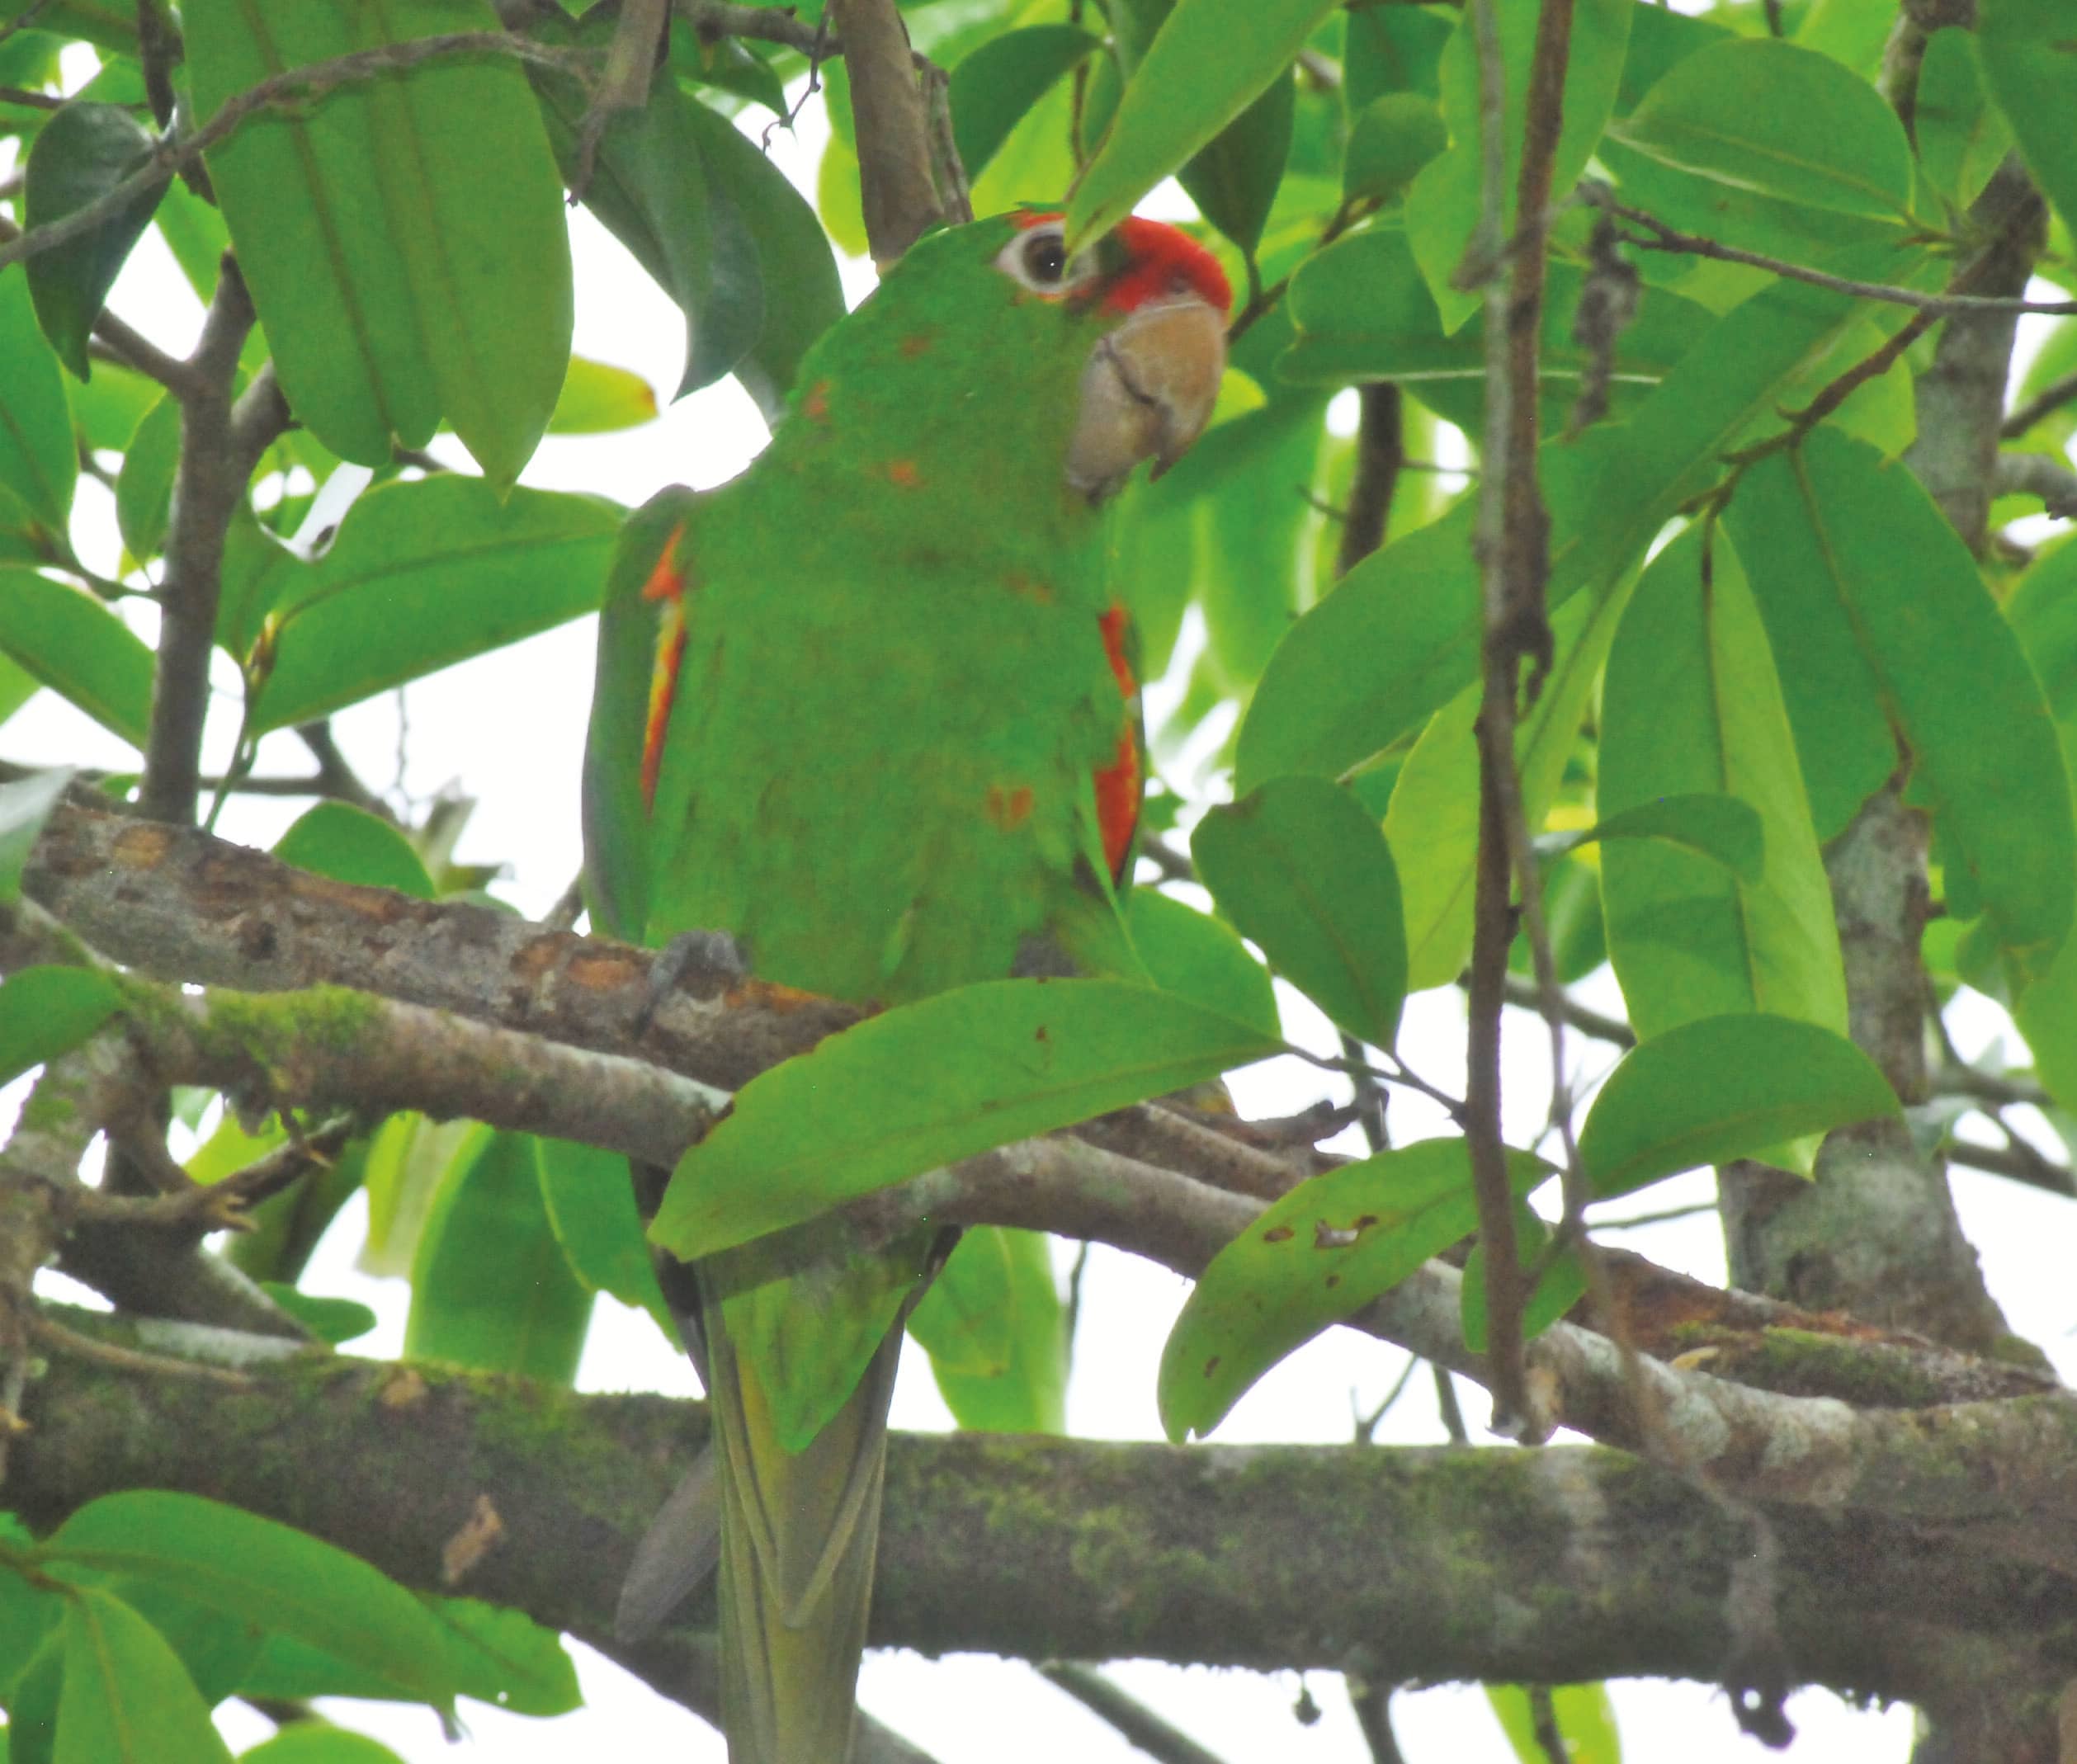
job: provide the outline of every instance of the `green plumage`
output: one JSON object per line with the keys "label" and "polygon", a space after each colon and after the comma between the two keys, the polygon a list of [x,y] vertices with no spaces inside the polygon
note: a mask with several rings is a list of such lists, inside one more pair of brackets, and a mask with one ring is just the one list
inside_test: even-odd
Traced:
{"label": "green plumage", "polygon": [[[1106,876],[1092,779],[1116,757],[1124,709],[1099,623],[1107,608],[1099,515],[1064,475],[1084,364],[1120,314],[1098,301],[1041,300],[996,266],[1017,229],[1007,217],[940,233],[918,244],[876,295],[810,353],[786,422],[748,473],[713,493],[668,493],[631,521],[605,609],[587,776],[587,869],[601,927],[656,945],[690,929],[734,932],[759,978],[863,1003],[894,1004],[1036,965],[1094,973],[1137,972]],[[924,1240],[816,1276],[762,1281],[755,1245],[701,1270],[710,1375],[721,1458],[725,1708],[735,1764],[808,1764],[842,1758],[871,1583],[887,1409],[901,1317],[930,1247]],[[642,592],[673,531],[685,642],[647,809],[643,779],[644,714],[667,603]]]}

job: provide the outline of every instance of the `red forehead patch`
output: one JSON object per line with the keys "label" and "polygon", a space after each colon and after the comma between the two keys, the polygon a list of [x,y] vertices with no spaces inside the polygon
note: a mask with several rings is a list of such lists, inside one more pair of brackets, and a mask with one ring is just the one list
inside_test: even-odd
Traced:
{"label": "red forehead patch", "polygon": [[[1109,283],[1104,304],[1117,310],[1131,311],[1149,300],[1192,291],[1223,313],[1231,310],[1231,290],[1228,279],[1212,252],[1178,228],[1158,221],[1131,215],[1118,224],[1114,235],[1126,249],[1126,267]],[[1058,213],[1025,212],[1012,217],[1020,229],[1063,219]]]}

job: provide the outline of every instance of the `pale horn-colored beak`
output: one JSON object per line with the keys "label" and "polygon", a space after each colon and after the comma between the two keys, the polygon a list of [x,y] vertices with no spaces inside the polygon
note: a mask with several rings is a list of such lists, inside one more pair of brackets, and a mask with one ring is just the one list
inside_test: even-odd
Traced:
{"label": "pale horn-colored beak", "polygon": [[1117,489],[1138,460],[1152,456],[1157,477],[1178,460],[1201,433],[1211,413],[1225,367],[1225,315],[1209,302],[1192,295],[1140,307],[1098,345],[1083,373],[1078,424],[1069,446],[1065,472],[1070,487],[1096,502]]}

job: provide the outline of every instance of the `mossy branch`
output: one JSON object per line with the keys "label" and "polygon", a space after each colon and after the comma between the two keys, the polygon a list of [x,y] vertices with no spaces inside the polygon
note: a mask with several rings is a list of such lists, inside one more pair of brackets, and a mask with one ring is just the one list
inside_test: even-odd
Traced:
{"label": "mossy branch", "polygon": [[[877,1645],[988,1649],[1014,1657],[1143,1658],[1248,1667],[1354,1669],[1395,1682],[1463,1678],[1558,1682],[1644,1673],[1713,1681],[1726,1646],[1724,1590],[1745,1538],[1712,1504],[1675,1479],[1616,1452],[1151,1446],[974,1436],[894,1438],[872,1634]],[[299,1526],[360,1554],[412,1587],[507,1602],[609,1650],[618,1579],[635,1540],[705,1431],[698,1406],[643,1396],[583,1396],[437,1368],[376,1364],[319,1352],[248,1365],[243,1392],[73,1362],[55,1363],[32,1393],[10,1497],[40,1527],[99,1494],[138,1485],[191,1490]],[[2077,1675],[2077,1602],[2062,1577],[1872,1515],[1782,1508],[1783,1631],[1797,1681],[1940,1706],[1981,1671]],[[497,1509],[502,1540],[456,1584],[442,1573],[443,1548],[483,1499]],[[703,1639],[687,1626],[634,1663],[667,1691]],[[1928,1438],[1927,1460],[1967,1481],[1966,1448],[1957,1433]]]}

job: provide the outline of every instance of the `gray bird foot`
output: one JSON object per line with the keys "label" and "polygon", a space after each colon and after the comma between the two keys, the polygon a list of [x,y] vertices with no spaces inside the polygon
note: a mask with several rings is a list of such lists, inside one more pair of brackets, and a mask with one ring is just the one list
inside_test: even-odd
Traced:
{"label": "gray bird foot", "polygon": [[677,935],[656,955],[648,970],[644,999],[635,1020],[634,1034],[637,1040],[646,1034],[663,1002],[689,974],[707,974],[729,985],[751,977],[748,953],[741,941],[726,931],[692,930]]}

